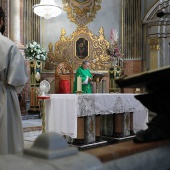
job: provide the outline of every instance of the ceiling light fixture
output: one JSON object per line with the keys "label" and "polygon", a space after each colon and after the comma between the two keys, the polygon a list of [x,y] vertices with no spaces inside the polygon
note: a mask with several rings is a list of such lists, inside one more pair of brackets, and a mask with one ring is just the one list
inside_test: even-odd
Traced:
{"label": "ceiling light fixture", "polygon": [[44,17],[45,19],[49,19],[53,17],[56,17],[61,14],[62,10],[62,8],[58,5],[56,4],[54,0],[41,0],[40,3],[41,4],[37,4],[33,6],[34,12],[36,14],[41,17]]}

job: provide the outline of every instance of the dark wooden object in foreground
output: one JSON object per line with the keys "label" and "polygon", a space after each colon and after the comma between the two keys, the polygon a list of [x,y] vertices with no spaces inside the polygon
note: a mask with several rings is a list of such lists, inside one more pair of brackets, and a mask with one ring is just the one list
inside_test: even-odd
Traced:
{"label": "dark wooden object in foreground", "polygon": [[135,143],[131,140],[125,142],[109,145],[100,147],[87,150],[86,150],[82,152],[88,153],[92,155],[97,157],[102,163],[104,163],[125,157],[129,156],[143,152],[157,148],[168,146],[170,146],[170,140],[157,141],[153,142],[144,143],[138,144]]}
{"label": "dark wooden object in foreground", "polygon": [[[170,66],[165,66],[167,67],[161,67],[161,68],[149,71],[146,71],[141,73],[135,74],[131,76],[125,76],[122,78],[116,79],[115,81],[117,85],[121,88],[128,88],[132,87],[137,88],[143,87],[155,89],[159,90],[161,88],[161,91],[164,86],[168,87],[167,83],[168,84],[170,84],[170,82],[168,82],[170,79]],[[156,88],[160,87],[159,89]],[[167,88],[166,90],[168,90]]]}
{"label": "dark wooden object in foreground", "polygon": [[151,111],[156,113],[157,114],[155,118],[150,122],[148,124],[148,129],[137,132],[135,137],[134,140],[136,142],[144,142],[162,140],[166,139],[170,139],[170,94],[169,90],[170,86],[170,66],[166,66],[168,67],[163,67],[159,69],[148,71],[138,74],[131,76],[118,79],[115,80],[116,84],[121,88],[126,88],[133,87],[140,88],[138,87],[146,88],[147,93],[139,95],[136,95],[135,98],[140,101],[143,105]]}
{"label": "dark wooden object in foreground", "polygon": [[117,170],[139,170],[137,169],[144,170],[169,170],[170,168],[170,159],[169,155],[170,151],[170,140],[155,141],[151,142],[143,143],[135,143],[131,140],[129,141],[123,142],[121,143],[104,146],[83,151],[83,152],[88,153],[92,155],[97,157],[103,164],[105,168],[103,169],[108,170],[112,169]]}

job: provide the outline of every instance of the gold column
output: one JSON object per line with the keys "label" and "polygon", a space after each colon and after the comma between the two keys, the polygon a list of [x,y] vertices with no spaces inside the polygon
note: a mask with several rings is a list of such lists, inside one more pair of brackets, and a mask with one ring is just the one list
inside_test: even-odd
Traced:
{"label": "gold column", "polygon": [[41,114],[42,118],[42,133],[45,133],[46,131],[46,121],[45,123],[46,119],[45,108],[45,100],[40,101],[42,102],[42,116]]}
{"label": "gold column", "polygon": [[37,100],[39,100],[40,105],[39,103],[41,113],[42,123],[42,133],[45,133],[46,131],[46,117],[45,108],[45,104],[46,100],[50,99],[50,96],[39,96],[38,95]]}
{"label": "gold column", "polygon": [[100,92],[99,91],[98,88],[99,90],[99,78],[96,78],[96,93]]}
{"label": "gold column", "polygon": [[29,115],[30,114],[38,113],[39,115],[39,105],[37,97],[37,92],[36,94],[37,88],[38,88],[40,83],[40,79],[36,78],[36,74],[39,73],[40,75],[41,71],[42,63],[41,61],[31,60],[30,63],[30,109],[28,111]]}
{"label": "gold column", "polygon": [[148,40],[148,44],[150,48],[149,47],[150,51],[150,70],[158,68],[158,52],[160,49],[160,39],[158,38],[149,38]]}

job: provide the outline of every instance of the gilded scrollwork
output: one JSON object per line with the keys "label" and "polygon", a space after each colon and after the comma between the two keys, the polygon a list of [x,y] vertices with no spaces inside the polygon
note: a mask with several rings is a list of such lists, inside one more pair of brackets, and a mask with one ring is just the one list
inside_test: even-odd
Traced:
{"label": "gilded scrollwork", "polygon": [[[58,64],[62,62],[66,62],[70,64],[72,66],[73,70],[77,69],[79,65],[81,65],[82,61],[87,60],[90,62],[90,69],[97,70],[107,70],[110,66],[109,59],[110,61],[110,56],[107,54],[106,49],[109,48],[109,43],[105,38],[104,33],[104,29],[102,28],[99,29],[99,36],[95,35],[86,27],[78,27],[70,36],[66,36],[66,32],[64,28],[61,31],[60,40],[54,44],[54,48],[53,50],[53,45],[50,41],[49,46],[49,51],[47,54],[47,58],[44,69],[49,70],[54,70]],[[86,43],[87,47],[86,45],[88,51],[83,58],[79,57],[77,52],[77,48],[79,48],[79,40],[82,40],[81,44],[80,42],[80,47],[82,47],[83,43]]]}
{"label": "gilded scrollwork", "polygon": [[100,10],[101,6],[101,4],[100,6],[102,0],[62,0],[63,6],[63,10],[67,11],[68,17],[69,18],[72,23],[73,21],[76,25],[80,26],[84,26],[86,25],[94,19],[96,14],[97,10]]}
{"label": "gilded scrollwork", "polygon": [[160,49],[160,38],[156,38],[158,37],[154,38],[150,38],[148,39],[148,43],[150,47],[150,50],[155,51],[161,50]]}

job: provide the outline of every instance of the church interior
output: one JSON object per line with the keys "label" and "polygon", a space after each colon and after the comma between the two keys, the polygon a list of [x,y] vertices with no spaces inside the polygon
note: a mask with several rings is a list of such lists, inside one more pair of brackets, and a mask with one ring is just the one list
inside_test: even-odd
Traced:
{"label": "church interior", "polygon": [[[170,132],[168,137],[162,137],[161,140],[150,137],[142,139],[138,135],[134,144],[133,139],[138,131],[143,130],[143,136],[148,127],[148,123],[157,116],[157,110],[152,108],[145,96],[137,98],[134,96],[144,94],[153,90],[154,94],[159,94],[163,91],[163,96],[167,101],[161,100],[168,105],[168,97],[164,94],[168,92],[169,85],[163,85],[162,81],[168,81],[169,68],[170,62],[170,0],[51,0],[0,0],[0,5],[5,12],[5,31],[4,35],[13,41],[17,46],[23,55],[29,76],[29,79],[22,92],[18,94],[18,98],[20,106],[24,138],[24,156],[19,155],[16,159],[12,158],[14,168],[22,168],[22,164],[30,159],[32,166],[24,165],[30,169],[39,169],[41,163],[41,169],[79,169],[83,167],[85,169],[148,169],[154,169],[166,170],[170,169],[170,159],[167,155],[170,150]],[[79,85],[77,82],[77,94],[72,93],[77,69],[85,61],[89,61],[89,69],[93,77],[92,90],[91,94],[84,94],[81,88],[78,90]],[[45,57],[41,59],[36,59],[26,52],[31,43],[40,45],[44,51]],[[53,6],[61,10],[57,16],[51,16]],[[0,160],[5,170],[6,166],[7,158],[3,157]],[[50,6],[45,13],[42,8],[36,13],[36,7],[45,7]],[[52,151],[59,147],[66,149],[63,151],[59,150],[58,152]],[[44,92],[42,85],[46,86],[45,90],[46,95],[42,95],[42,91]],[[153,75],[157,70],[161,72],[158,76]],[[62,155],[72,155],[68,160]],[[18,159],[21,163],[20,167],[15,163]],[[57,5],[48,5],[53,2]],[[151,123],[148,128],[153,128]],[[156,101],[153,96],[151,100]],[[54,132],[62,136],[57,136]],[[62,143],[62,145],[56,144],[54,143]],[[64,164],[68,162],[68,166]]]}

